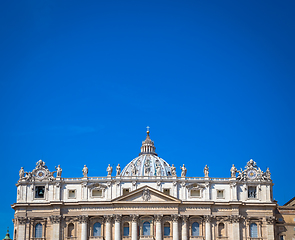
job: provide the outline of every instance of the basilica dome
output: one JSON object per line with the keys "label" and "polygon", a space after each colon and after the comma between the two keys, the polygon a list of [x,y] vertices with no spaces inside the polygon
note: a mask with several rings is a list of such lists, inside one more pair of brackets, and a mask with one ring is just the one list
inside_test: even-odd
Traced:
{"label": "basilica dome", "polygon": [[154,143],[150,138],[149,134],[149,130],[148,129],[146,139],[142,142],[141,151],[138,157],[134,159],[129,163],[126,166],[123,170],[121,174],[121,176],[171,176],[171,168],[169,164],[163,159],[159,157],[158,156],[155,151],[155,148]]}

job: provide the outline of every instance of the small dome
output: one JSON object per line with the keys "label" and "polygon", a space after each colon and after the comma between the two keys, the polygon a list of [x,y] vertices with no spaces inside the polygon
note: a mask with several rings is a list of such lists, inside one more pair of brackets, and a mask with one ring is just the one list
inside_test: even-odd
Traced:
{"label": "small dome", "polygon": [[146,139],[142,143],[141,151],[138,157],[134,159],[128,164],[126,166],[123,170],[121,174],[121,176],[171,176],[171,172],[170,165],[163,159],[157,156],[156,152],[155,154],[155,149],[154,142],[150,139],[149,132],[148,130]]}

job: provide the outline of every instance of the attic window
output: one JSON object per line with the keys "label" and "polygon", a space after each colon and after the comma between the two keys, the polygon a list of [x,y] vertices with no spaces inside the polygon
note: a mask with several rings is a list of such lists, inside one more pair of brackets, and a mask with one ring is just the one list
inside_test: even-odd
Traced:
{"label": "attic window", "polygon": [[170,195],[170,189],[164,189],[163,192],[164,194],[169,195]]}
{"label": "attic window", "polygon": [[194,190],[190,190],[192,191],[189,193],[191,193],[191,197],[200,197],[201,195],[200,190],[198,189]]}
{"label": "attic window", "polygon": [[217,198],[224,198],[224,190],[217,190]]}
{"label": "attic window", "polygon": [[76,191],[74,190],[69,190],[69,198],[75,198],[76,196]]}
{"label": "attic window", "polygon": [[102,197],[102,190],[94,189],[92,191],[92,197]]}
{"label": "attic window", "polygon": [[123,191],[123,196],[128,194],[130,191],[130,189],[128,188],[124,188]]}

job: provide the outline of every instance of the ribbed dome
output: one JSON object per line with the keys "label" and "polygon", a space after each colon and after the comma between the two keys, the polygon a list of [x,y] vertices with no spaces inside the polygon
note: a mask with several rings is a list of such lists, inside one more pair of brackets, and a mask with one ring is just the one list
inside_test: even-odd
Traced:
{"label": "ribbed dome", "polygon": [[166,161],[161,158],[159,158],[155,152],[155,148],[154,143],[150,138],[148,130],[146,139],[142,143],[141,151],[138,157],[134,159],[128,164],[126,166],[123,170],[121,174],[121,176],[171,176],[171,171],[170,166]]}

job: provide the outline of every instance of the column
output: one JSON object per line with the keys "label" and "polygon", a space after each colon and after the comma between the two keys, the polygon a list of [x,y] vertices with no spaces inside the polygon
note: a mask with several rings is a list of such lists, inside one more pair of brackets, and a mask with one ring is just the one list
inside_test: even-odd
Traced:
{"label": "column", "polygon": [[273,240],[275,239],[274,232],[274,227],[275,217],[273,216],[268,216],[270,217],[266,217],[267,225],[267,239],[269,240]]}
{"label": "column", "polygon": [[187,223],[188,217],[187,215],[183,215],[182,218],[182,240],[188,240],[188,234]]}
{"label": "column", "polygon": [[137,240],[138,234],[137,230],[138,231],[137,223],[139,215],[130,215],[130,216],[132,219],[132,229],[131,240]]}
{"label": "column", "polygon": [[104,216],[105,222],[105,228],[106,226],[105,235],[105,240],[111,240],[111,234],[112,236],[111,227],[112,216],[110,215],[106,215]]}
{"label": "column", "polygon": [[211,217],[210,215],[206,215],[204,216],[205,226],[205,240],[211,240]]}
{"label": "column", "polygon": [[52,224],[52,240],[59,240],[60,238],[60,224],[61,216],[59,215],[52,215],[54,216],[50,216],[50,220]]}
{"label": "column", "polygon": [[121,223],[120,225],[121,221],[121,216],[123,215],[114,215],[115,223],[115,240],[121,240],[121,229],[120,227]]}
{"label": "column", "polygon": [[175,215],[177,214],[173,215],[172,214],[173,228],[173,240],[179,240],[179,237],[178,224],[179,215]]}
{"label": "column", "polygon": [[88,216],[86,215],[80,215],[79,217],[79,221],[81,224],[81,240],[87,240],[87,226]]}
{"label": "column", "polygon": [[161,222],[163,215],[156,215],[155,214],[154,219],[156,223],[156,240],[162,240],[162,226]]}
{"label": "column", "polygon": [[240,226],[239,222],[241,217],[240,215],[232,215],[231,217],[230,215],[230,220],[232,224],[232,239],[236,240],[240,240]]}
{"label": "column", "polygon": [[25,240],[26,238],[25,239],[26,233],[26,226],[27,218],[25,217],[17,217],[17,222],[18,226],[17,233],[17,240]]}

